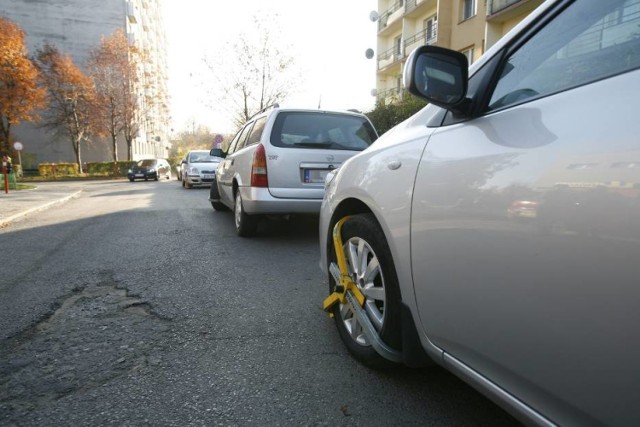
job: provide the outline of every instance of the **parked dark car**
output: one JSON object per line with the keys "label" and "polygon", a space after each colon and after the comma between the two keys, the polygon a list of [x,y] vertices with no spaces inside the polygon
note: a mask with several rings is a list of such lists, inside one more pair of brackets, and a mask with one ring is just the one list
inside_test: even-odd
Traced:
{"label": "parked dark car", "polygon": [[138,179],[143,179],[146,181],[152,179],[157,181],[161,178],[171,179],[171,169],[167,160],[163,159],[145,159],[137,162],[132,168],[128,170],[128,179],[132,182]]}

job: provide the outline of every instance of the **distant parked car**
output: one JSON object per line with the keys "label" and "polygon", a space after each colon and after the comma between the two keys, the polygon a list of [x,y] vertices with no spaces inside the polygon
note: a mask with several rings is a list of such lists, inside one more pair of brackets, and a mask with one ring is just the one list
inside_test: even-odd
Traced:
{"label": "distant parked car", "polygon": [[223,159],[210,154],[209,150],[191,150],[181,162],[181,179],[183,187],[188,189],[193,187],[208,186],[214,181],[215,173],[219,163]]}
{"label": "distant parked car", "polygon": [[167,160],[163,159],[145,159],[139,161],[129,169],[127,174],[129,181],[133,182],[137,179],[143,179],[146,181],[151,179],[156,181],[162,178],[171,179],[171,168]]}
{"label": "distant parked car", "polygon": [[216,180],[211,187],[209,200],[216,211],[228,208],[234,210],[236,232],[241,236],[250,236],[256,232],[258,221],[261,215],[306,214],[318,214],[324,193],[324,181],[328,173],[337,168],[349,158],[370,146],[378,137],[373,125],[364,114],[347,111],[307,110],[279,108],[276,104],[253,116],[234,137],[226,154],[215,148],[211,153],[224,157],[216,173]]}
{"label": "distant parked car", "polygon": [[430,105],[383,135],[373,147],[353,157],[328,178],[320,218],[321,265],[329,284],[329,295],[322,306],[332,314],[341,340],[356,360],[375,369],[400,362],[413,366],[435,363],[459,376],[527,425],[594,426],[640,426],[640,266],[640,95],[640,2],[636,0],[547,0],[469,67],[464,54],[431,45],[418,47],[407,58],[403,78],[410,93],[428,101]]}

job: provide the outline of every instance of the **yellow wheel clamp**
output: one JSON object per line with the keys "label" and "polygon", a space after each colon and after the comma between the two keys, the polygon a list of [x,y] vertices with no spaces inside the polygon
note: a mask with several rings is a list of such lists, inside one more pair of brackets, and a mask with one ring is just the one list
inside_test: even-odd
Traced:
{"label": "yellow wheel clamp", "polygon": [[323,302],[323,310],[327,311],[332,318],[333,316],[332,308],[336,304],[349,304],[358,322],[362,327],[363,332],[372,346],[382,357],[395,362],[403,362],[402,354],[384,343],[363,308],[364,303],[366,298],[349,274],[341,234],[342,227],[349,217],[347,216],[339,220],[333,228],[333,241],[337,259],[337,263],[331,263],[329,270],[334,279],[336,285],[333,293],[328,296]]}

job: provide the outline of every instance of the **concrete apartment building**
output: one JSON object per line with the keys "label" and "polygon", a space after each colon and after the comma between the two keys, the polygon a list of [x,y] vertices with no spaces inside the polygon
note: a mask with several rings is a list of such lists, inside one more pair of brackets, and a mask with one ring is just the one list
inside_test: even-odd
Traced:
{"label": "concrete apartment building", "polygon": [[491,46],[540,4],[544,0],[378,0],[377,74],[376,87],[378,100],[390,102],[402,95],[402,70],[407,57],[417,47],[428,44],[449,48],[464,53],[471,63],[478,58]]}
{"label": "concrete apartment building", "polygon": [[[16,22],[25,32],[29,55],[46,42],[54,44],[62,53],[70,55],[79,68],[84,69],[91,51],[99,46],[102,37],[111,35],[118,29],[122,29],[128,37],[130,44],[134,44],[145,53],[146,61],[141,72],[137,90],[142,113],[140,119],[141,129],[133,144],[133,160],[144,158],[168,157],[169,144],[169,120],[168,97],[166,84],[167,74],[166,44],[162,11],[162,0],[0,0],[0,14]],[[51,162],[75,162],[75,156],[69,141],[56,137],[54,133],[43,129],[34,124],[24,123],[14,128],[12,133],[15,139],[23,143],[24,149],[22,155],[25,168],[36,168],[38,163]],[[96,140],[83,146],[83,162],[110,161],[112,157],[110,142]],[[118,145],[119,160],[126,160],[127,154],[126,144],[123,138]],[[161,100],[144,105],[146,99]]]}

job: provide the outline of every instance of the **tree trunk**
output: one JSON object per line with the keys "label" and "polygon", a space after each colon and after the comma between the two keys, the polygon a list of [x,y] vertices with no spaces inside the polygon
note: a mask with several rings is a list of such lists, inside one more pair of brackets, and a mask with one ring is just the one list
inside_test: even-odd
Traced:
{"label": "tree trunk", "polygon": [[113,134],[112,135],[112,158],[115,164],[116,163],[118,162],[117,138],[117,135]]}
{"label": "tree trunk", "polygon": [[78,140],[75,136],[72,140],[72,144],[76,155],[76,161],[79,167],[79,172],[82,173],[81,149],[81,145],[80,140]]}
{"label": "tree trunk", "polygon": [[10,146],[9,140],[10,134],[11,122],[7,121],[6,126],[3,119],[0,124],[3,138],[0,142],[0,152],[6,153],[7,156],[9,154]]}
{"label": "tree trunk", "polygon": [[133,154],[132,149],[132,141],[131,139],[127,139],[128,157],[128,161],[132,161]]}

